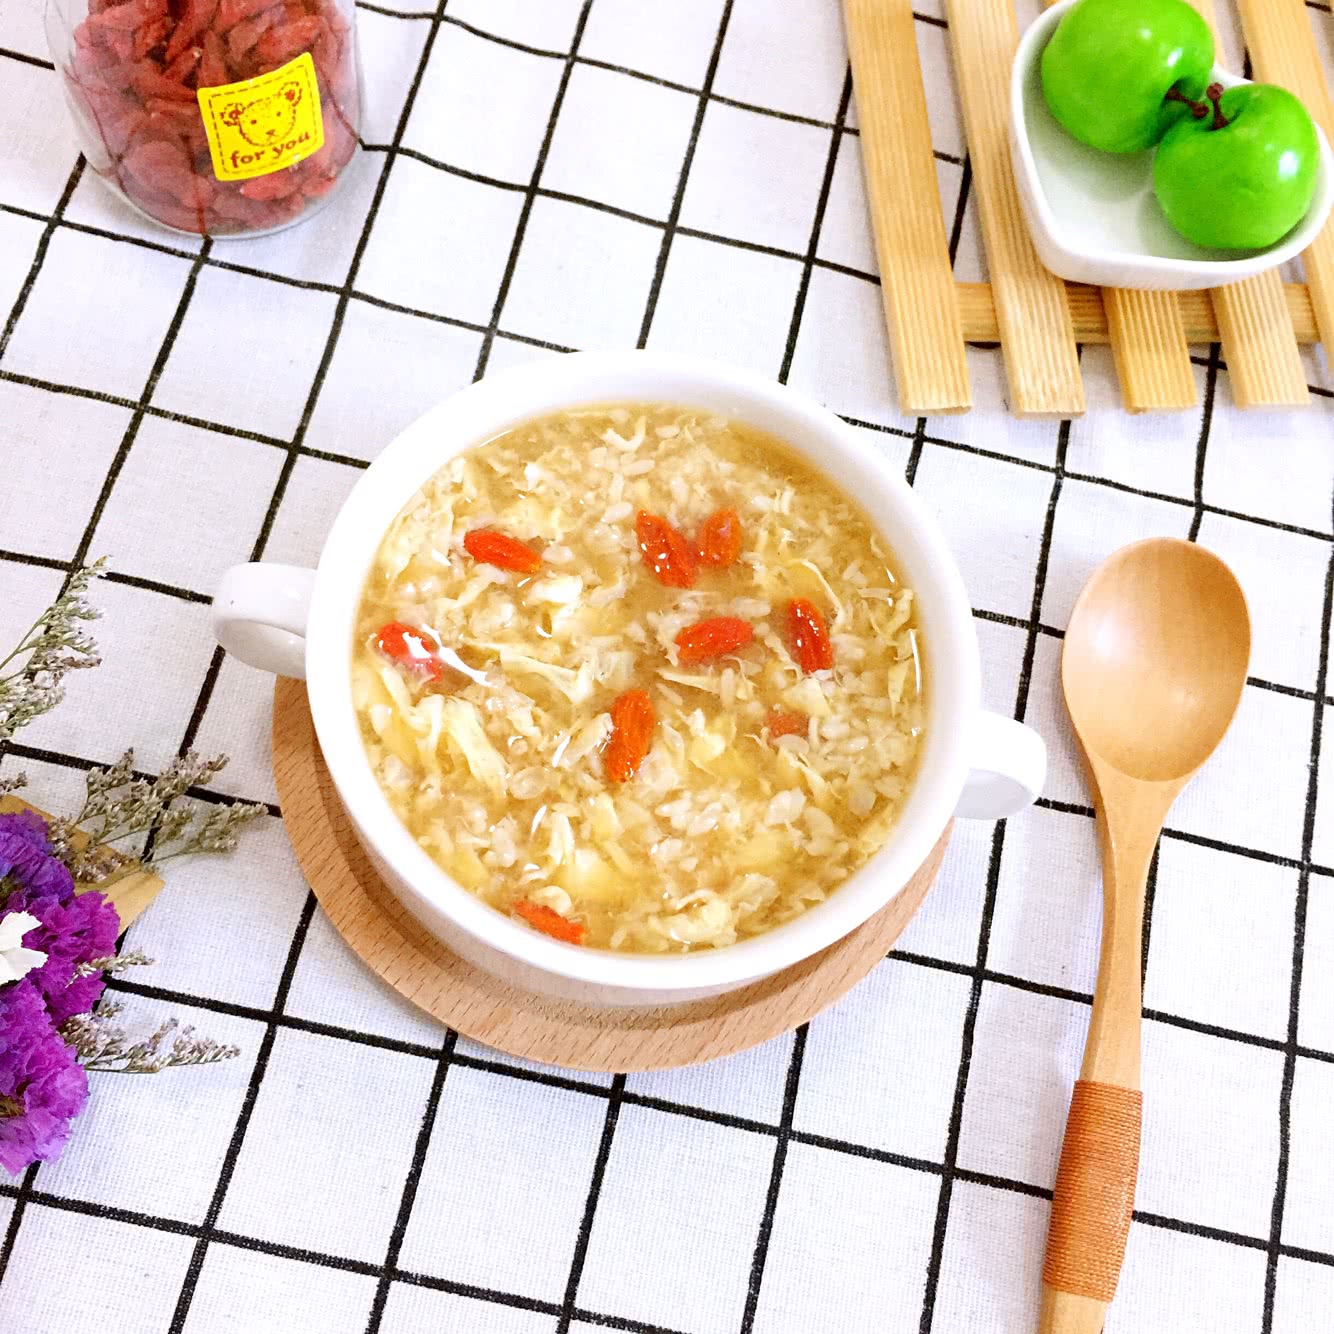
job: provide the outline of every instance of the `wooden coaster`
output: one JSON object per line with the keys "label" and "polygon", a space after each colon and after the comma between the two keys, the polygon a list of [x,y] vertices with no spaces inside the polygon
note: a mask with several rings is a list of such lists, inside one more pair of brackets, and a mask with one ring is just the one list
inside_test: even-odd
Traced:
{"label": "wooden coaster", "polygon": [[677,1006],[636,1009],[583,1006],[536,996],[512,987],[455,956],[425,931],[387,888],[367,858],[343,810],[319,750],[303,683],[280,677],[275,690],[272,732],[273,766],[285,824],[299,862],[321,906],[351,949],[399,994],[460,1034],[518,1057],[581,1070],[624,1072],[680,1067],[736,1053],[799,1026],[839,999],[885,956],[920,905],[937,874],[949,837],[948,828],[924,865],[890,904],[840,942],[786,971],[727,995]]}

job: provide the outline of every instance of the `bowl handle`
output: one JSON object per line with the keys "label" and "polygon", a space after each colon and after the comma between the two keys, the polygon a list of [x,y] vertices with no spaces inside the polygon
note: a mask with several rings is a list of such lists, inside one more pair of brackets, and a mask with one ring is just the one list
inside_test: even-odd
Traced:
{"label": "bowl handle", "polygon": [[969,818],[1000,819],[1017,813],[1033,803],[1040,794],[1046,775],[1046,746],[1038,732],[1013,719],[984,711],[978,714],[973,725],[971,767],[956,809],[956,815]]}
{"label": "bowl handle", "polygon": [[222,577],[212,603],[212,625],[217,642],[227,651],[249,665],[274,674],[304,679],[306,675],[305,658],[305,632],[315,575],[312,569],[279,563],[263,562],[233,566]]}

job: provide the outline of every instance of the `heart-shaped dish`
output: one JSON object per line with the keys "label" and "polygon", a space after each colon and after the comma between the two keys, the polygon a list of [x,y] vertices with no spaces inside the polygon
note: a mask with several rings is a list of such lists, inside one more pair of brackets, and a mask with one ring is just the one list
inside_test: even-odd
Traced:
{"label": "heart-shaped dish", "polygon": [[[1123,288],[1192,290],[1226,285],[1277,266],[1301,253],[1321,230],[1334,204],[1334,154],[1318,126],[1320,161],[1315,196],[1305,218],[1275,245],[1262,250],[1213,250],[1194,245],[1171,228],[1152,189],[1152,152],[1120,155],[1102,152],[1078,142],[1054,119],[1044,100],[1040,80],[1040,56],[1061,18],[1077,0],[1066,0],[1045,11],[1024,34],[1016,55],[1011,78],[1011,142],[1014,173],[1029,229],[1040,259],[1049,270],[1068,281]],[[1228,88],[1246,82],[1215,65],[1212,78]]]}

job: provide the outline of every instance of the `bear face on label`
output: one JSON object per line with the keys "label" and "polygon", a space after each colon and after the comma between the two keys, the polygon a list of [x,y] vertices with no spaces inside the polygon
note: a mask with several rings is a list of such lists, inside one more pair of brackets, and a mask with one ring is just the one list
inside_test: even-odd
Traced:
{"label": "bear face on label", "polygon": [[302,89],[297,82],[287,82],[275,92],[245,103],[237,102],[228,104],[221,113],[221,119],[238,130],[248,143],[256,147],[265,147],[271,144],[281,142],[291,134],[295,126],[296,108],[302,98]]}

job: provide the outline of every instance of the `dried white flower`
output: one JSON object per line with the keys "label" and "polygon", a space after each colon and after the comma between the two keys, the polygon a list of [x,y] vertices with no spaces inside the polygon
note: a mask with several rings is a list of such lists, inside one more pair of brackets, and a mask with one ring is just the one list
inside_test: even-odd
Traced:
{"label": "dried white flower", "polygon": [[40,920],[29,912],[12,912],[0,918],[0,985],[19,980],[32,970],[44,964],[49,956],[43,951],[23,947],[21,943],[24,935],[40,925]]}

